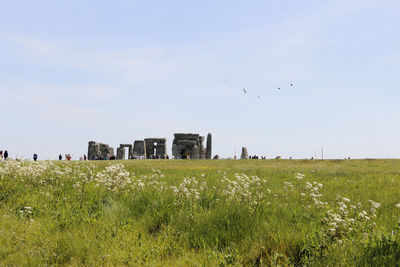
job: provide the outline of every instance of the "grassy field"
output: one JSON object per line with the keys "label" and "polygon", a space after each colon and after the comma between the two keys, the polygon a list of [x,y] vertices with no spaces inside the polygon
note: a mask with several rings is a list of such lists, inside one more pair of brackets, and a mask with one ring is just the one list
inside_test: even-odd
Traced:
{"label": "grassy field", "polygon": [[207,266],[225,265],[272,266],[309,266],[400,265],[400,160],[235,160],[186,161],[182,160],[133,160],[127,161],[69,162],[22,162],[10,161],[0,164],[0,265],[96,265]]}

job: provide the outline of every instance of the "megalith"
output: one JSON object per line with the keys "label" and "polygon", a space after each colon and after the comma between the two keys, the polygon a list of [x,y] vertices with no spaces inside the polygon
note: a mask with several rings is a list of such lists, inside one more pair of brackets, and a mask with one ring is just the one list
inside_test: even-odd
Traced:
{"label": "megalith", "polygon": [[211,133],[208,133],[207,138],[206,154],[206,159],[211,159],[212,155],[212,137]]}
{"label": "megalith", "polygon": [[241,159],[248,159],[248,152],[246,147],[242,147]]}
{"label": "megalith", "polygon": [[88,160],[103,160],[108,159],[112,156],[114,156],[114,149],[111,147],[109,145],[93,141],[90,141],[88,144]]}

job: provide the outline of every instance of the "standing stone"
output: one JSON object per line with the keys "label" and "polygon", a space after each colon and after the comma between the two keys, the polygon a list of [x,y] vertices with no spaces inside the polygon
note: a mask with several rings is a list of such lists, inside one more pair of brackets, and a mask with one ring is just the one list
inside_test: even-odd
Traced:
{"label": "standing stone", "polygon": [[125,148],[123,147],[118,147],[117,150],[117,158],[120,160],[124,160],[125,158]]}
{"label": "standing stone", "polygon": [[128,159],[133,159],[134,158],[134,154],[133,147],[134,146],[130,145],[128,153],[130,153],[127,155],[129,155]]}
{"label": "standing stone", "polygon": [[165,159],[167,150],[166,149],[166,139],[164,138],[146,138],[144,140],[146,151],[146,157],[150,159],[150,158]]}
{"label": "standing stone", "polygon": [[128,148],[128,159],[131,159],[132,158],[133,148],[132,150],[132,145],[130,144],[120,144],[119,149],[119,154],[117,155],[118,159],[120,159],[124,160],[125,158],[125,148]]}
{"label": "standing stone", "polygon": [[175,159],[198,159],[202,158],[202,152],[204,155],[204,146],[202,142],[205,139],[198,134],[188,133],[175,133],[173,143],[172,149],[172,153]]}
{"label": "standing stone", "polygon": [[200,136],[200,145],[199,149],[200,159],[204,160],[205,158],[206,150],[203,143],[204,143],[205,138],[204,136]]}
{"label": "standing stone", "polygon": [[108,149],[108,159],[110,159],[110,157],[114,156],[114,148],[110,147]]}
{"label": "standing stone", "polygon": [[192,149],[191,158],[189,158],[195,160],[200,159],[200,150],[198,146],[196,145],[194,145]]}
{"label": "standing stone", "polygon": [[146,158],[149,159],[151,159],[154,155],[155,157],[154,153],[155,147],[153,140],[149,139],[145,139],[146,154]]}
{"label": "standing stone", "polygon": [[242,147],[241,159],[248,159],[248,152],[246,147]]}
{"label": "standing stone", "polygon": [[114,155],[114,149],[108,145],[107,144],[99,143],[94,141],[90,141],[88,147],[88,160],[102,159],[100,160],[108,159],[112,156]]}
{"label": "standing stone", "polygon": [[90,160],[94,160],[96,158],[98,151],[98,145],[96,145],[96,142],[92,141],[90,141],[88,147],[88,159]]}
{"label": "standing stone", "polygon": [[140,157],[142,157],[146,158],[146,154],[145,143],[143,140],[136,140],[135,142],[134,140],[133,156]]}
{"label": "standing stone", "polygon": [[206,159],[211,159],[212,155],[212,137],[211,133],[208,133],[207,138],[206,153]]}
{"label": "standing stone", "polygon": [[166,157],[167,152],[166,149],[166,140],[159,139],[156,146],[156,158],[159,159],[165,159]]}

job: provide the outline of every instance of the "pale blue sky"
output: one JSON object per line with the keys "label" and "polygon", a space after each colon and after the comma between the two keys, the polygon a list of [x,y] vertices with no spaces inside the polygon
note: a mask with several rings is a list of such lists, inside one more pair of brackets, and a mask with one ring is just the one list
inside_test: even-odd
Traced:
{"label": "pale blue sky", "polygon": [[[250,154],[299,158],[312,157],[323,145],[326,158],[400,157],[400,89],[400,2],[396,0],[274,1],[150,1],[0,1],[0,87],[1,113],[0,150],[8,149],[12,157],[16,155],[30,157],[36,151],[41,159],[56,158],[59,153],[81,155],[87,152],[87,142],[93,140],[107,143],[113,146],[149,137],[166,137],[169,154],[174,132],[195,132],[206,135],[210,131],[213,135],[213,154],[232,157],[235,150],[239,157],[242,146],[247,146]],[[241,88],[247,88],[248,94],[244,95]]]}

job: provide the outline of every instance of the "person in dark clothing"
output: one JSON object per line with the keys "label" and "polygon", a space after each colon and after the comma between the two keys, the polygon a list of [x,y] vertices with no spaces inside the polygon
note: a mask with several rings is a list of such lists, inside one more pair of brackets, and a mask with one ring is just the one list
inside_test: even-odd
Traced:
{"label": "person in dark clothing", "polygon": [[62,158],[62,155],[60,153],[59,155],[59,159],[61,162]]}
{"label": "person in dark clothing", "polygon": [[4,155],[4,159],[5,161],[8,157],[8,152],[9,151],[5,150]]}
{"label": "person in dark clothing", "polygon": [[36,161],[37,161],[38,157],[39,156],[35,153],[34,155],[33,153],[33,160]]}

